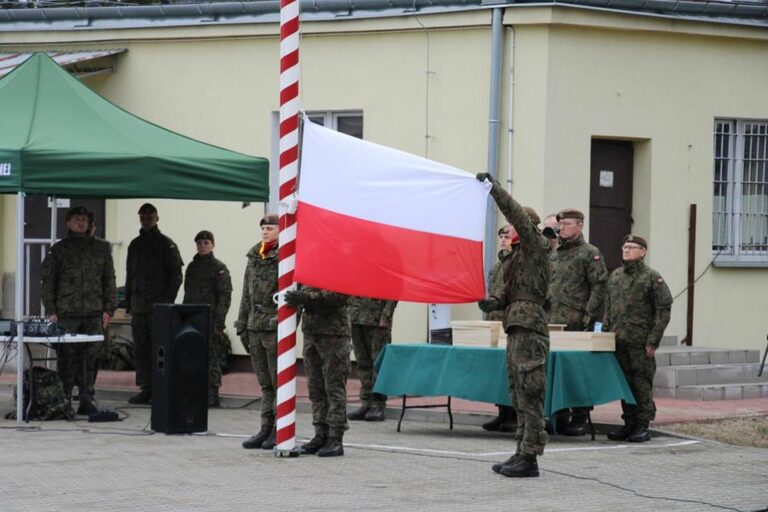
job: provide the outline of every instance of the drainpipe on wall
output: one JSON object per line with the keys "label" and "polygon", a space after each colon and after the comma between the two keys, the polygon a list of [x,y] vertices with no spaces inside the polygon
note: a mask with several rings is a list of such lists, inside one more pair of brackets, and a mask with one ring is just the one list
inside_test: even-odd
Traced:
{"label": "drainpipe on wall", "polygon": [[[504,8],[493,8],[492,13],[492,38],[490,84],[489,113],[487,170],[495,179],[498,175],[499,145],[499,130],[501,106],[501,90],[503,47],[503,18]],[[487,211],[484,256],[484,266],[487,271],[492,267],[496,253],[496,242],[497,210],[493,199],[488,197],[489,205]]]}
{"label": "drainpipe on wall", "polygon": [[513,155],[514,129],[514,101],[515,97],[514,93],[515,83],[514,60],[515,54],[515,32],[514,27],[510,26],[509,29],[510,48],[509,53],[509,85],[508,98],[509,106],[508,110],[507,157],[507,169],[506,188],[507,192],[512,193],[513,175],[513,163],[512,159]]}

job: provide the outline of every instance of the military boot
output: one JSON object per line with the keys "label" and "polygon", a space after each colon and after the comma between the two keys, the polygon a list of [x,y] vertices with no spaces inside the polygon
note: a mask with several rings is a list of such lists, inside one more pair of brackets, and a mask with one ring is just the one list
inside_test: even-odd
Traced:
{"label": "military boot", "polygon": [[344,455],[344,451],[341,437],[329,437],[326,444],[317,452],[318,457],[331,457],[342,456]]}
{"label": "military boot", "polygon": [[369,411],[365,415],[364,420],[368,422],[376,422],[385,420],[385,411],[383,406],[372,406]]}
{"label": "military boot", "polygon": [[587,434],[587,415],[575,410],[568,424],[563,431],[564,435],[573,437],[578,436],[582,436]]}
{"label": "military boot", "polygon": [[622,427],[614,431],[607,434],[607,439],[614,441],[625,441],[634,430],[634,424],[630,423],[626,423]]}
{"label": "military boot", "polygon": [[509,414],[509,410],[512,409],[511,407],[502,405],[498,405],[498,415],[492,420],[483,424],[482,428],[487,431],[499,431],[501,426],[501,425],[505,423]]}
{"label": "military boot", "polygon": [[242,444],[243,448],[248,449],[252,449],[261,448],[263,443],[268,438],[270,434],[273,430],[273,427],[269,426],[262,426],[260,432],[246,440]]}
{"label": "military boot", "polygon": [[133,396],[128,399],[128,403],[133,404],[151,404],[151,391],[147,389],[142,389],[139,393]]}
{"label": "military boot", "polygon": [[503,462],[494,464],[492,466],[492,471],[498,474],[503,466],[513,464],[522,454],[518,452],[513,454],[510,458]]}
{"label": "military boot", "polygon": [[521,477],[539,477],[539,470],[536,455],[528,455],[522,454],[512,462],[501,467],[499,473],[504,476],[516,478]]}
{"label": "military boot", "polygon": [[79,399],[79,403],[77,411],[77,415],[83,415],[87,416],[93,413],[97,412],[97,409],[89,397],[80,396]]}
{"label": "military boot", "polygon": [[364,405],[359,408],[347,414],[347,419],[353,421],[360,421],[364,420],[367,413],[368,413],[371,407]]}
{"label": "military boot", "polygon": [[261,446],[262,449],[269,450],[273,449],[276,445],[276,428],[273,428],[270,433],[266,440],[265,440]]}
{"label": "military boot", "polygon": [[517,428],[517,414],[515,410],[510,407],[507,415],[505,419],[499,427],[498,431],[508,433],[512,433],[516,432]]}
{"label": "military boot", "polygon": [[646,442],[651,440],[651,434],[647,426],[638,424],[628,436],[627,439],[629,442],[638,443]]}
{"label": "military boot", "polygon": [[306,443],[301,445],[299,449],[300,453],[311,454],[317,454],[319,450],[325,446],[329,438],[325,435],[316,434],[310,441]]}

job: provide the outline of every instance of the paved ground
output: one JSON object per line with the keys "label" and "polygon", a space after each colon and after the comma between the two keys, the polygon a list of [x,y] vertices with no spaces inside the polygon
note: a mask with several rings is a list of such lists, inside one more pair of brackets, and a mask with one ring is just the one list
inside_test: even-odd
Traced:
{"label": "paved ground", "polygon": [[[353,424],[345,439],[346,456],[332,460],[305,455],[296,459],[278,458],[268,451],[242,449],[239,443],[253,431],[259,416],[256,407],[210,410],[208,435],[167,435],[148,432],[150,408],[127,407],[124,401],[107,402],[128,416],[123,422],[90,424],[84,421],[35,423],[19,428],[14,421],[0,420],[0,511],[78,511],[99,509],[140,511],[273,509],[280,510],[437,510],[579,510],[642,511],[765,510],[768,505],[768,450],[732,447],[708,442],[661,436],[643,445],[616,444],[601,436],[595,441],[557,437],[549,444],[547,454],[541,459],[542,477],[535,479],[508,479],[491,473],[490,463],[505,459],[514,442],[505,434],[490,434],[470,425],[459,425],[451,432],[445,424],[405,421],[401,434],[395,431],[395,422]],[[301,438],[313,434],[309,415],[300,412],[297,427]],[[10,411],[10,391],[0,388],[0,413]],[[239,402],[229,400],[224,405],[233,406]]]}

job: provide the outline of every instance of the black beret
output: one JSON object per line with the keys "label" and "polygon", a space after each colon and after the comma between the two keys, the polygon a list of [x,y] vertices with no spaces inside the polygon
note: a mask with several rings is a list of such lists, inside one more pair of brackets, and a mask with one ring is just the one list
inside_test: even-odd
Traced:
{"label": "black beret", "polygon": [[278,215],[274,214],[267,214],[262,218],[260,222],[260,226],[267,225],[279,225],[279,219]]}
{"label": "black beret", "polygon": [[74,216],[79,215],[84,215],[90,219],[92,214],[83,206],[77,206],[72,208],[67,212],[65,220],[68,221]]}
{"label": "black beret", "polygon": [[564,209],[556,214],[556,220],[559,221],[565,219],[573,219],[584,220],[585,216],[581,211],[574,209]]}
{"label": "black beret", "polygon": [[646,249],[648,248],[648,244],[646,239],[642,237],[635,235],[629,234],[624,237],[623,243],[634,243],[641,246]]}
{"label": "black beret", "polygon": [[203,230],[199,232],[198,232],[194,239],[195,243],[199,240],[208,240],[212,242],[210,243],[215,243],[215,241],[213,233],[207,230]]}
{"label": "black beret", "polygon": [[148,214],[157,213],[157,210],[155,206],[150,203],[144,203],[139,209],[138,214]]}

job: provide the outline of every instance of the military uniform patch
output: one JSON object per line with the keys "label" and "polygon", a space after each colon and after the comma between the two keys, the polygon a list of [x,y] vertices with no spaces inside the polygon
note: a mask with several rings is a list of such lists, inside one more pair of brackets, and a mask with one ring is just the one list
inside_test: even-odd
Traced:
{"label": "military uniform patch", "polygon": [[593,257],[594,261],[600,261],[601,259],[600,255],[596,255]]}

